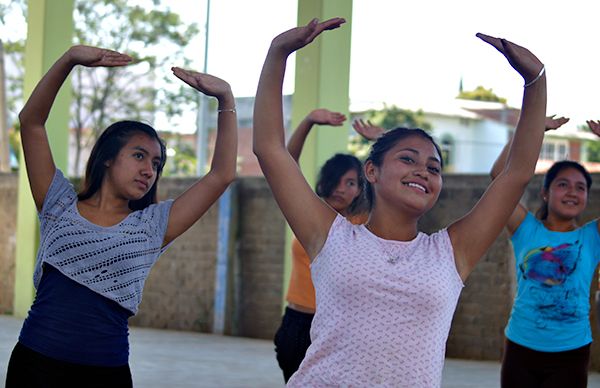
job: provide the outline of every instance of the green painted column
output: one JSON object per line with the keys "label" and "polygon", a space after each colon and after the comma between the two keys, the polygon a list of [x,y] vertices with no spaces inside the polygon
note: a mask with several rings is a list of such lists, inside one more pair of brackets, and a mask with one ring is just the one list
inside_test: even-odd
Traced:
{"label": "green painted column", "polygon": [[[37,83],[51,66],[72,43],[73,29],[73,0],[28,0],[28,27],[25,54],[24,98],[28,98]],[[32,278],[39,237],[36,208],[31,194],[24,161],[21,157],[19,169],[19,184],[17,218],[17,234],[15,280],[14,316],[25,317],[34,297]],[[63,87],[57,97],[46,125],[55,163],[62,170],[66,173],[68,160],[68,127],[69,119],[70,87],[68,81]]]}
{"label": "green painted column", "polygon": [[[346,19],[346,23],[336,30],[326,31],[312,43],[296,53],[295,90],[293,97],[292,124],[289,130],[293,130],[310,111],[317,108],[325,108],[344,113],[349,118],[349,82],[352,16],[352,0],[298,0],[298,25],[305,25],[315,17],[322,21],[334,17],[342,17]],[[309,183],[314,187],[319,169],[325,161],[338,152],[346,152],[348,139],[348,125],[338,127],[314,128],[307,139],[300,161],[300,166]],[[284,270],[284,298],[288,286],[291,269],[291,232],[288,227],[286,239]]]}

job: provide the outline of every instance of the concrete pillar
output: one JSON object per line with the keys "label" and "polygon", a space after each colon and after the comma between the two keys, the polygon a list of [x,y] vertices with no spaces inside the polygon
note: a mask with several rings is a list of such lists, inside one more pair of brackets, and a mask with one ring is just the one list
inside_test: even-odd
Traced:
{"label": "concrete pillar", "polygon": [[[51,66],[72,43],[73,29],[73,0],[28,0],[28,28],[25,52],[25,65],[24,98],[28,98],[37,83]],[[19,185],[17,217],[17,232],[14,311],[15,316],[22,317],[26,315],[34,296],[32,278],[39,237],[36,208],[32,198],[23,157],[20,161],[19,174]],[[63,172],[67,173],[69,108],[70,100],[70,83],[66,82],[57,97],[46,125],[55,163]]]}

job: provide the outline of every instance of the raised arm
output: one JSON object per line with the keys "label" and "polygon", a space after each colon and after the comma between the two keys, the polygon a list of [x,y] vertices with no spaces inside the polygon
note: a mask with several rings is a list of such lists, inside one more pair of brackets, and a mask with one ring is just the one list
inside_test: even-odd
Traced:
{"label": "raised arm", "polygon": [[132,59],[128,56],[114,51],[88,46],[74,46],[62,55],[39,82],[33,91],[19,115],[21,131],[21,139],[30,186],[37,209],[40,210],[55,171],[55,166],[49,144],[45,126],[48,116],[57,94],[72,69],[77,65],[82,65],[90,67],[96,67],[100,66],[109,67],[127,65]]}
{"label": "raised arm", "polygon": [[286,149],[284,135],[282,104],[282,86],[287,58],[292,53],[310,43],[323,31],[339,27],[345,21],[339,17],[319,23],[316,19],[305,26],[289,30],[274,38],[267,54],[260,77],[255,101],[253,131],[253,149],[279,206],[292,229],[312,260],[320,251],[325,241],[330,227],[336,215],[335,211],[326,205],[313,191],[302,174],[297,164]]}
{"label": "raised arm", "polygon": [[[509,232],[512,236],[516,230],[524,219],[527,213],[527,209],[519,203],[511,215],[506,225]],[[511,137],[496,160],[490,172],[492,180],[496,178],[505,168],[508,155],[512,142],[512,137]],[[556,118],[552,115],[545,118],[545,132],[557,129],[569,121],[569,118],[562,117]]]}
{"label": "raised arm", "polygon": [[304,144],[309,133],[314,125],[318,125],[341,126],[346,119],[346,116],[338,112],[333,112],[326,109],[315,109],[304,118],[298,126],[290,138],[287,145],[288,151],[294,160],[298,163]]}
{"label": "raised arm", "polygon": [[525,83],[521,113],[512,143],[509,150],[504,167],[487,189],[483,196],[468,214],[448,227],[448,231],[452,242],[457,268],[461,278],[465,280],[479,260],[501,232],[518,203],[529,181],[533,177],[543,138],[546,104],[546,80],[545,69],[541,62],[528,50],[511,42],[481,34],[476,35],[494,47],[505,56],[511,65],[524,79]]}
{"label": "raised arm", "polygon": [[218,104],[217,136],[214,153],[209,172],[177,198],[172,205],[164,241],[165,246],[188,229],[203,215],[225,190],[230,183],[235,179],[237,150],[237,120],[235,108],[235,101],[229,84],[223,80],[208,74],[204,74],[175,67],[171,69],[174,75],[195,89],[207,95],[217,98]]}

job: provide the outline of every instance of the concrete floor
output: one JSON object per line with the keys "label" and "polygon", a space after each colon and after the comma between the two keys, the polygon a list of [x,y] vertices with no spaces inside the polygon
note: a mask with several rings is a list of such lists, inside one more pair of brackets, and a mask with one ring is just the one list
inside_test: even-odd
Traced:
{"label": "concrete floor", "polygon": [[[283,387],[283,378],[277,365],[271,341],[185,332],[136,328],[131,328],[130,333],[131,354],[130,363],[135,387],[160,388],[167,386],[173,388],[212,387],[259,387],[263,388],[276,387]],[[499,388],[499,364],[495,362],[488,362],[447,359],[445,364],[442,388]],[[0,316],[0,384],[4,384],[7,363],[21,326],[22,320],[7,316]],[[600,387],[600,373],[591,373],[589,380],[589,387]]]}

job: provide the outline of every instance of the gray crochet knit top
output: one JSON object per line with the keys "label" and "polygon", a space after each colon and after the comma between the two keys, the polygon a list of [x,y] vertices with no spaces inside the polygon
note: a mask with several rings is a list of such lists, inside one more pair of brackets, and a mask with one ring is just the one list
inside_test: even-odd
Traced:
{"label": "gray crochet knit top", "polygon": [[34,284],[36,289],[41,279],[44,263],[50,264],[71,279],[108,298],[135,314],[141,301],[144,284],[151,268],[166,248],[161,248],[166,231],[172,200],[165,201],[151,205],[142,210],[132,212],[118,224],[108,227],[103,227],[92,223],[80,215],[77,206],[77,195],[71,183],[65,178],[60,170],[56,169],[55,175],[49,188],[39,215],[40,225],[40,242],[34,274]]}

